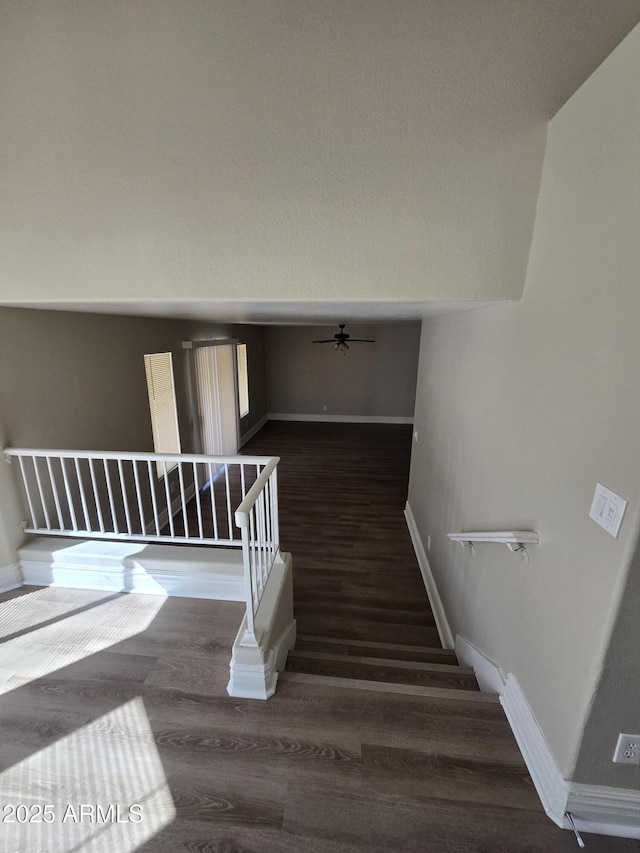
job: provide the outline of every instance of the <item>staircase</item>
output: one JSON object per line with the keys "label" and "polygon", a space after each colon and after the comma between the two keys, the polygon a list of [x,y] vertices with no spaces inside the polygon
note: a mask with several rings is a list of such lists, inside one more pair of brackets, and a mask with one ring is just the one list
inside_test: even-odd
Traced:
{"label": "staircase", "polygon": [[[279,455],[281,540],[293,557],[294,614],[297,621],[297,641],[278,677],[278,689],[267,715],[283,714],[287,755],[309,753],[294,745],[312,743],[320,762],[300,762],[296,776],[288,772],[287,831],[295,833],[296,843],[287,849],[339,849],[437,851],[537,851],[573,849],[573,839],[562,834],[546,819],[497,695],[480,691],[471,668],[459,665],[454,651],[443,649],[403,513],[407,489],[411,428],[403,426],[270,422],[245,448],[256,455]],[[323,832],[321,843],[311,833]]]}
{"label": "staircase", "polygon": [[439,698],[496,702],[497,698],[492,694],[480,693],[473,669],[459,665],[453,651],[434,647],[407,645],[322,636],[299,635],[294,650],[289,653],[285,670],[280,676],[280,680],[303,682],[319,685]]}
{"label": "staircase", "polygon": [[393,704],[393,693],[483,703],[497,703],[497,696],[480,692],[472,670],[459,665],[454,652],[440,648],[440,641],[403,513],[406,499],[412,427],[403,425],[377,425],[268,422],[269,424],[243,448],[254,455],[280,455],[279,503],[281,512],[281,540],[293,556],[294,611],[298,633],[295,648],[289,654],[285,670],[279,674],[279,682],[384,692]]}

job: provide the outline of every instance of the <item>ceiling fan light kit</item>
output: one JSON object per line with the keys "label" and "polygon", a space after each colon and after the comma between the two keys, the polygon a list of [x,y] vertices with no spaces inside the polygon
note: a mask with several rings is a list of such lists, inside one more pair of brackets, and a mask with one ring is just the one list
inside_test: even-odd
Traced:
{"label": "ceiling fan light kit", "polygon": [[345,324],[339,324],[340,332],[334,335],[332,339],[315,340],[313,343],[329,343],[333,344],[334,349],[341,352],[345,356],[350,347],[347,341],[351,343],[375,343],[375,340],[369,339],[353,339],[349,334],[344,332]]}

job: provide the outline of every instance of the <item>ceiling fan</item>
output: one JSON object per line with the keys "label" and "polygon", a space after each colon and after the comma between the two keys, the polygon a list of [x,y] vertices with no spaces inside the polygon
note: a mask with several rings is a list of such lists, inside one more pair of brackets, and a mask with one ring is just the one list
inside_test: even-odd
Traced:
{"label": "ceiling fan", "polygon": [[315,343],[331,343],[334,345],[334,349],[341,351],[345,355],[349,348],[347,341],[353,342],[360,342],[375,343],[375,340],[369,339],[352,339],[349,334],[344,332],[345,324],[339,324],[340,332],[334,335],[332,339],[318,340],[312,342]]}

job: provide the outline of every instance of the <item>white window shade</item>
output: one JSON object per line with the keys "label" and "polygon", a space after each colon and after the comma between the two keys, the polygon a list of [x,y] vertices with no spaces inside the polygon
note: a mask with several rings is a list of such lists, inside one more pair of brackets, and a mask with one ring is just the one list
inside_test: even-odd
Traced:
{"label": "white window shade", "polygon": [[[177,454],[181,453],[172,362],[172,354],[169,352],[144,355],[154,445],[155,453]],[[164,473],[164,466],[158,463],[157,468],[159,477]],[[167,471],[177,466],[167,465]]]}
{"label": "white window shade", "polygon": [[242,418],[249,414],[249,397],[248,380],[247,357],[247,344],[237,344],[238,389],[238,394],[239,416]]}

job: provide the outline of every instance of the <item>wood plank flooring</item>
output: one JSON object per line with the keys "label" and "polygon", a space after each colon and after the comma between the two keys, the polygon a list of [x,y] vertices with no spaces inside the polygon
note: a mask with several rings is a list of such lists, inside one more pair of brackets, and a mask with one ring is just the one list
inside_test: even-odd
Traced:
{"label": "wood plank flooring", "polygon": [[[559,830],[544,814],[500,705],[474,690],[451,652],[440,649],[402,514],[406,492],[410,431],[404,428],[343,425],[271,424],[245,448],[250,453],[281,455],[282,543],[294,556],[294,585],[301,637],[292,660],[345,666],[373,687],[367,691],[300,679],[322,677],[294,670],[282,675],[275,696],[265,702],[230,698],[226,693],[230,648],[244,609],[237,603],[29,587],[0,595],[0,802],[5,818],[21,804],[37,817],[38,807],[51,806],[52,822],[0,822],[0,850],[25,853],[133,853],[396,853],[545,853],[577,850],[572,834]],[[638,841],[586,835],[590,853],[638,853]],[[403,671],[411,673],[407,689],[423,694],[384,692],[370,677]],[[415,673],[456,682],[454,687],[415,685]]]}
{"label": "wood plank flooring", "polygon": [[424,646],[440,646],[439,640],[403,514],[407,493],[412,427],[404,425],[381,425],[269,422],[242,450],[248,454],[281,456],[278,469],[282,548],[293,555],[295,613],[299,633]]}
{"label": "wood plank flooring", "polygon": [[[455,658],[448,670],[416,660],[415,648],[432,647],[432,656],[439,651],[439,640],[403,515],[407,486],[411,432],[410,427],[279,423],[269,424],[249,446],[249,451],[281,456],[279,482],[283,547],[294,552],[294,607],[301,645],[288,659],[284,676],[286,680],[338,687],[433,696],[441,689],[479,691],[474,674],[458,667]],[[360,643],[359,650],[344,646],[339,653],[329,647],[330,640]],[[389,657],[383,656],[388,645],[410,647],[404,655],[397,647]],[[321,640],[308,639],[321,633]]]}
{"label": "wood plank flooring", "polygon": [[[544,853],[577,849],[571,835],[556,828],[544,815],[499,704],[353,690],[283,680],[273,698],[265,702],[229,698],[226,692],[229,649],[242,613],[242,604],[31,587],[0,595],[0,769],[0,805],[6,818],[21,804],[37,817],[49,805],[51,823],[0,823],[0,849],[5,853],[95,853],[182,853],[390,853]],[[639,849],[636,841],[588,836],[590,853],[630,853]],[[129,821],[133,804],[139,805],[140,822]]]}

